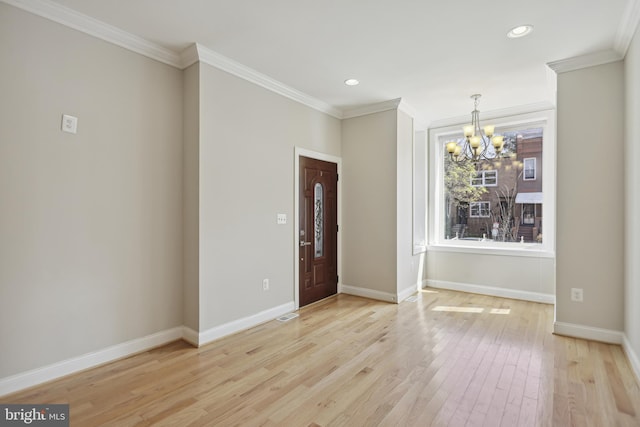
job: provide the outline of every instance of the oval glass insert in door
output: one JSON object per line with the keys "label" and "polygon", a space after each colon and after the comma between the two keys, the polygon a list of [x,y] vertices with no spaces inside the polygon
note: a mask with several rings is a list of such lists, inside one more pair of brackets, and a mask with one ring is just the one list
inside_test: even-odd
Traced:
{"label": "oval glass insert in door", "polygon": [[324,223],[323,216],[324,212],[323,197],[323,187],[321,183],[316,183],[314,187],[314,249],[314,257],[317,258],[324,256]]}

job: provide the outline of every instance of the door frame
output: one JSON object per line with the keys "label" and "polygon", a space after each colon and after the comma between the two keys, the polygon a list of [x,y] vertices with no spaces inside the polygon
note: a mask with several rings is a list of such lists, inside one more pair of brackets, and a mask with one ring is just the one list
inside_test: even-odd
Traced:
{"label": "door frame", "polygon": [[[300,241],[299,230],[299,186],[300,172],[299,174],[300,157],[307,157],[337,164],[338,176],[342,177],[342,158],[335,156],[302,148],[295,145],[294,150],[294,235],[293,243],[294,247],[294,257],[293,261],[294,267],[294,298],[295,310],[299,309],[300,305],[299,292],[299,245]],[[341,260],[342,250],[342,218],[342,179],[338,179],[337,186],[338,197],[337,198],[337,223],[339,227],[339,231],[337,237],[337,273],[339,278],[337,286],[337,294],[342,292],[341,280],[342,258]]]}

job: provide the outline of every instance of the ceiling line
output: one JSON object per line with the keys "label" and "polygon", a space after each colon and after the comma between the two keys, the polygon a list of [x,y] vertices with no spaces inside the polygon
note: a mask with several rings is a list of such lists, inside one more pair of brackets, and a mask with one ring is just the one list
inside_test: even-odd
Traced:
{"label": "ceiling line", "polygon": [[547,65],[557,73],[562,73],[599,65],[605,64],[622,60],[625,57],[613,49],[597,52],[551,62],[550,61]]}

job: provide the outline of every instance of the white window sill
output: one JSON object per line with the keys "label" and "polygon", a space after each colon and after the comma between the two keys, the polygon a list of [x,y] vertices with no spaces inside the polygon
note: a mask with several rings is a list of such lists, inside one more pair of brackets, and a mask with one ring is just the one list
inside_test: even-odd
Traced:
{"label": "white window sill", "polygon": [[427,252],[449,252],[479,254],[488,255],[511,256],[542,258],[555,258],[555,253],[542,245],[537,243],[514,243],[496,242],[488,240],[486,241],[449,240],[445,242],[430,243],[427,247]]}

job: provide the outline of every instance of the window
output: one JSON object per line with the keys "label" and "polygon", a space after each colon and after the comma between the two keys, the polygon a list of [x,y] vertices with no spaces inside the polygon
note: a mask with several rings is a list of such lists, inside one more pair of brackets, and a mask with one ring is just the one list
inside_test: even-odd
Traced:
{"label": "window", "polygon": [[456,162],[448,153],[446,144],[454,140],[459,146],[466,141],[461,131],[461,124],[453,124],[431,129],[429,133],[429,146],[427,156],[429,161],[427,217],[428,233],[427,250],[478,253],[490,253],[520,256],[529,256],[530,251],[540,250],[550,254],[554,251],[555,223],[554,209],[555,169],[554,111],[548,111],[503,117],[504,125],[496,124],[495,133],[504,137],[504,147],[498,158],[489,150],[489,158],[475,163],[468,161]]}
{"label": "window", "polygon": [[490,217],[490,202],[486,201],[479,202],[470,202],[470,217],[475,218],[486,218]]}
{"label": "window", "polygon": [[475,187],[497,186],[497,170],[483,170],[477,172],[471,176],[471,185]]}
{"label": "window", "polygon": [[536,180],[536,158],[525,158],[523,161],[524,166],[523,175],[523,180],[528,181]]}

